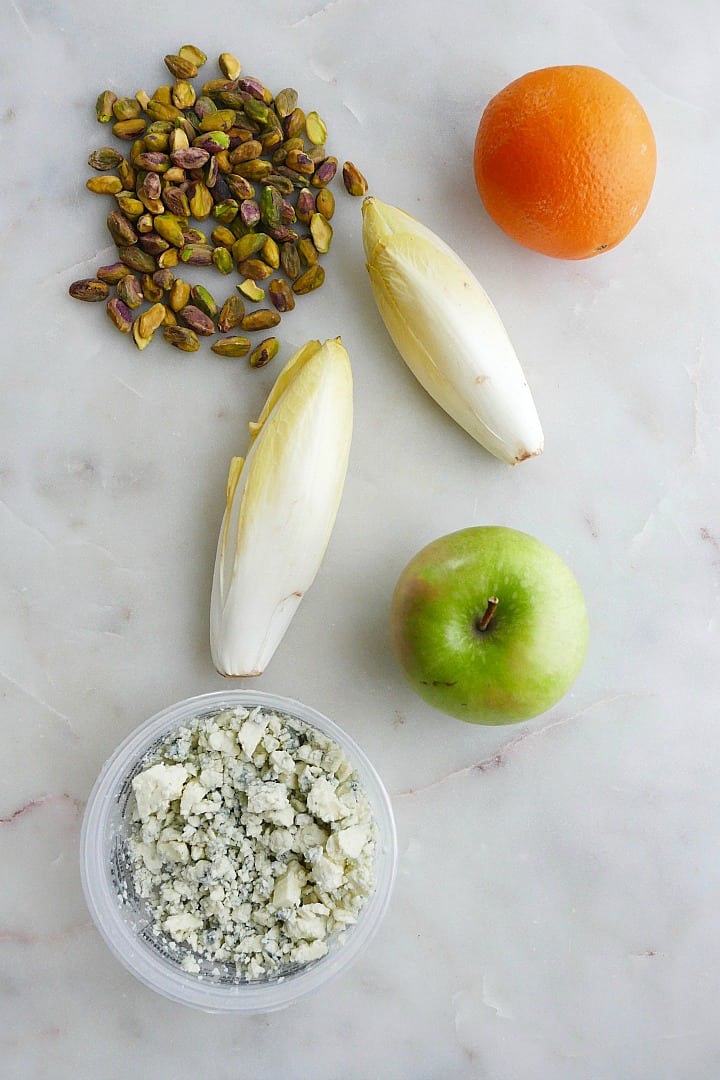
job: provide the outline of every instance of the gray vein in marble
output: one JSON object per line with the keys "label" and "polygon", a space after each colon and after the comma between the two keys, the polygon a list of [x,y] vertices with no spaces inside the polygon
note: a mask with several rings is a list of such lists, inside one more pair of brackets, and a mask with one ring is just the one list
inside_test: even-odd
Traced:
{"label": "gray vein in marble", "polygon": [[308,22],[327,12],[329,10],[343,4],[346,0],[327,0],[327,2],[317,9],[308,13],[294,23],[289,24],[288,29],[294,30]]}
{"label": "gray vein in marble", "polygon": [[[37,704],[44,708],[53,716],[63,722],[71,734],[75,739],[79,739],[79,734],[74,728],[72,723],[69,717],[45,700],[38,694],[20,683],[6,672],[0,670],[0,678],[3,679]],[[0,819],[0,824],[4,823],[4,819]]]}
{"label": "gray vein in marble", "polygon": [[487,758],[449,773],[419,788],[410,788],[395,794],[393,798],[401,798],[424,794],[462,776],[477,772],[482,773],[493,771],[505,765],[508,755],[520,745],[528,740],[537,738],[556,728],[560,727],[579,719],[596,708],[621,700],[649,696],[635,693],[618,693],[604,697],[570,715],[548,723],[541,727],[523,732],[503,745],[499,750]]}
{"label": "gray vein in marble", "polygon": [[0,826],[11,826],[24,815],[49,806],[61,804],[69,804],[76,812],[78,816],[83,812],[85,803],[66,793],[56,795],[46,795],[29,801],[18,807],[7,816],[0,818]]}
{"label": "gray vein in marble", "polygon": [[16,0],[11,0],[11,6],[17,17],[24,31],[31,37],[33,36],[32,30]]}

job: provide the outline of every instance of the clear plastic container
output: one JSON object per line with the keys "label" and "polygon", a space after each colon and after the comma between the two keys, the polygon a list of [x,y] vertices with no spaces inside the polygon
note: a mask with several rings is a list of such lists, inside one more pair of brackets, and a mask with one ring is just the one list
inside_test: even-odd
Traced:
{"label": "clear plastic container", "polygon": [[[87,905],[98,930],[117,959],[141,982],[172,1000],[210,1012],[247,1013],[274,1011],[288,1006],[346,970],[370,942],[386,912],[394,880],[397,860],[396,830],[390,800],[377,773],[359,746],[333,722],[301,702],[258,691],[233,690],[197,696],[170,706],[139,726],[117,749],[102,769],[88,800],[81,835],[81,875]],[[248,708],[260,706],[306,722],[336,742],[343,749],[367,794],[377,828],[374,889],[361,910],[357,922],[338,939],[331,939],[326,956],[286,975],[242,983],[206,972],[186,973],[167,948],[167,941],[151,932],[151,921],[142,900],[129,901],[135,890],[127,888],[131,872],[126,848],[133,802],[131,780],[141,769],[144,756],[178,727],[236,705]]]}

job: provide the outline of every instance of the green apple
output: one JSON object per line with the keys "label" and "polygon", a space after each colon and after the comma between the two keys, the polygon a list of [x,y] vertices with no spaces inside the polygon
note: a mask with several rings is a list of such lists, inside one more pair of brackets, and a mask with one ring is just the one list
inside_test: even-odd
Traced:
{"label": "green apple", "polygon": [[554,551],[532,536],[505,526],[470,527],[436,539],[412,558],[398,580],[391,604],[391,626],[394,651],[406,677],[418,695],[437,709],[465,721],[484,724],[502,724],[529,719],[551,708],[570,688],[584,663],[588,641],[588,616],[582,591],[570,568]]}

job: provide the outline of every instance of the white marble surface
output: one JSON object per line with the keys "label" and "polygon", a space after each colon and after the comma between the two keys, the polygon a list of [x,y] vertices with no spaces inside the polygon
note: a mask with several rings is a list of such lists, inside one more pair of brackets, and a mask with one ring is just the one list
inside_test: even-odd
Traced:
{"label": "white marble surface", "polygon": [[[1,673],[0,900],[0,1074],[4,1080],[112,1080],[130,1075],[175,1080],[201,1076],[335,1080],[710,1080],[720,1071],[719,746],[717,727],[720,557],[718,319],[718,7],[709,0],[674,6],[641,0],[526,2],[323,0],[99,5],[13,0],[4,6],[5,47],[0,86],[3,380],[0,398]],[[202,354],[187,358],[159,345],[140,354],[107,324],[102,307],[71,302],[66,287],[111,257],[102,222],[107,205],[85,191],[87,153],[108,140],[93,118],[94,98],[106,84],[124,93],[164,82],[161,56],[189,39],[213,55],[228,49],[274,88],[289,84],[328,121],[332,151],[361,165],[375,193],[433,224],[478,273],[505,320],[535,394],[546,433],[546,454],[511,471],[482,451],[426,398],[395,354],[371,300],[360,253],[360,206],[339,188],[330,282],[282,324],[286,343],[342,334],[355,368],[357,425],[344,501],[323,569],[259,687],[299,697],[336,719],[364,744],[392,794],[400,836],[399,878],[389,914],[370,950],[342,980],[288,1012],[246,1020],[209,1016],[172,1005],[138,985],[112,957],[87,919],[77,868],[78,831],[85,798],[104,760],[136,723],[174,700],[220,687],[207,647],[209,586],[227,462],[237,452],[274,376]],[[504,730],[468,727],[428,709],[406,688],[388,650],[387,607],[395,579],[411,553],[439,534],[474,523],[500,523],[531,531],[566,556],[583,582],[593,623],[589,659],[572,693],[545,717]],[[524,70],[567,61],[595,64],[632,87],[651,117],[659,148],[658,178],[648,212],[624,245],[590,262],[562,264],[513,246],[488,220],[474,191],[469,159],[477,121],[489,96]]]}

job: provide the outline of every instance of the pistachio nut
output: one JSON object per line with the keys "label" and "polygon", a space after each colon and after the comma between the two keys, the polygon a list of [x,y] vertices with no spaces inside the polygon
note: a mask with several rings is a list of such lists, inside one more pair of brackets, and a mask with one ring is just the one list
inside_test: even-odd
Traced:
{"label": "pistachio nut", "polygon": [[178,248],[184,247],[186,242],[181,221],[177,216],[167,213],[155,215],[153,222],[154,230],[170,244]]}
{"label": "pistachio nut", "polygon": [[208,266],[212,265],[213,257],[213,249],[212,245],[197,243],[191,243],[185,245],[180,251],[180,258],[182,262],[192,266]]}
{"label": "pistachio nut", "polygon": [[233,80],[237,79],[240,74],[242,69],[239,60],[232,54],[228,52],[222,52],[218,58],[218,65],[223,74],[229,79]]}
{"label": "pistachio nut", "polygon": [[[284,136],[282,129],[274,128],[263,133],[260,138],[263,153],[268,153],[282,144]],[[272,117],[273,113],[268,114]]]}
{"label": "pistachio nut", "polygon": [[155,257],[136,246],[125,246],[118,248],[119,257],[122,262],[131,269],[137,272],[144,273],[153,273],[157,268]]}
{"label": "pistachio nut", "polygon": [[118,138],[127,141],[132,141],[145,131],[146,125],[146,121],[141,118],[124,120],[115,122],[113,126],[113,134]]}
{"label": "pistachio nut", "polygon": [[198,134],[192,141],[192,146],[201,148],[207,150],[210,154],[229,149],[229,137],[226,132],[214,129],[212,130]]}
{"label": "pistachio nut", "polygon": [[114,102],[117,100],[117,96],[111,90],[104,90],[98,97],[96,103],[96,116],[98,121],[102,123],[107,123],[114,119],[113,106]]}
{"label": "pistachio nut", "polygon": [[315,164],[305,151],[300,149],[294,149],[287,152],[285,163],[287,167],[300,174],[308,177],[313,175],[316,169]]}
{"label": "pistachio nut", "polygon": [[280,194],[284,196],[292,194],[295,188],[295,184],[290,178],[276,172],[272,172],[263,178],[263,183],[270,185],[276,188]]}
{"label": "pistachio nut", "polygon": [[106,220],[107,227],[116,245],[123,246],[129,246],[138,243],[138,236],[132,224],[125,216],[120,209],[116,209],[108,214]]}
{"label": "pistachio nut", "polygon": [[140,350],[146,349],[154,337],[154,333],[144,338],[140,331],[140,316],[137,315],[132,325],[132,336],[135,343]]}
{"label": "pistachio nut", "polygon": [[234,264],[232,256],[228,248],[222,246],[218,246],[213,249],[212,260],[213,264],[222,274],[227,275],[233,272]]}
{"label": "pistachio nut", "polygon": [[165,308],[162,303],[156,302],[149,309],[139,316],[138,325],[140,336],[144,338],[151,338],[155,331],[163,324],[165,316]]}
{"label": "pistachio nut", "polygon": [[303,132],[305,125],[305,113],[301,108],[297,107],[282,119],[283,132],[287,139],[298,136]]}
{"label": "pistachio nut", "polygon": [[283,243],[291,241],[296,241],[298,238],[298,233],[286,225],[281,225],[276,228],[266,227],[266,233],[272,237],[278,243]]}
{"label": "pistachio nut", "polygon": [[336,173],[338,165],[338,160],[334,157],[327,157],[322,163],[318,165],[311,179],[311,184],[316,187],[325,187],[334,177]]}
{"label": "pistachio nut", "polygon": [[139,239],[139,245],[143,251],[147,252],[152,255],[158,255],[166,251],[170,247],[169,243],[156,232],[152,231],[151,232],[141,235]]}
{"label": "pistachio nut", "polygon": [[200,133],[216,132],[220,131],[226,133],[234,126],[236,113],[231,109],[222,109],[206,115],[200,120]]}
{"label": "pistachio nut", "polygon": [[260,259],[254,258],[248,258],[238,262],[237,267],[238,272],[245,276],[255,281],[261,281],[271,276],[273,269]]}
{"label": "pistachio nut", "polygon": [[188,352],[194,352],[198,351],[200,344],[196,333],[188,327],[183,327],[176,325],[165,325],[162,331],[164,339],[170,344],[181,351]]}
{"label": "pistachio nut", "polygon": [[281,320],[280,315],[276,312],[265,309],[259,309],[248,314],[244,317],[241,323],[241,328],[247,332],[252,332],[262,330],[269,329],[279,324]]}
{"label": "pistachio nut", "polygon": [[292,287],[296,295],[304,295],[318,288],[323,284],[325,277],[325,271],[321,265],[317,264],[311,266],[295,280]]}
{"label": "pistachio nut", "polygon": [[245,199],[240,205],[239,212],[240,220],[246,227],[251,228],[259,222],[261,217],[261,210],[259,204],[255,201],[251,199]]}
{"label": "pistachio nut", "polygon": [[143,231],[147,232],[151,231],[151,227],[143,230],[139,229],[139,220],[143,216],[145,208],[142,202],[126,191],[120,191],[116,196],[118,207],[125,216],[135,222],[135,227],[138,232]]}
{"label": "pistachio nut", "polygon": [[233,294],[226,299],[220,311],[217,321],[217,327],[219,332],[226,333],[240,325],[245,315],[245,306],[242,299],[239,295]]}
{"label": "pistachio nut", "polygon": [[327,136],[327,128],[325,123],[316,111],[312,111],[306,115],[305,129],[307,136],[310,142],[316,145],[321,145],[325,143]]}
{"label": "pistachio nut", "polygon": [[303,187],[298,194],[295,206],[295,213],[298,220],[307,225],[309,225],[311,219],[316,210],[316,199],[313,193],[307,187]]}
{"label": "pistachio nut", "polygon": [[243,163],[260,157],[263,151],[262,144],[258,141],[254,139],[250,139],[241,143],[236,147],[228,152],[228,159],[233,165]]}
{"label": "pistachio nut", "polygon": [[188,190],[188,194],[191,213],[197,220],[202,221],[209,218],[214,204],[211,192],[203,182],[198,181],[191,184]]}
{"label": "pistachio nut", "polygon": [[142,110],[140,105],[136,98],[124,97],[118,97],[113,103],[112,109],[115,119],[119,121],[139,119]]}
{"label": "pistachio nut", "polygon": [[207,289],[201,285],[191,285],[191,297],[192,303],[212,319],[216,319],[218,312],[218,308],[214,299]]}
{"label": "pistachio nut", "polygon": [[[239,204],[236,199],[228,198],[216,203],[212,211],[212,216],[217,220],[225,224],[229,224],[233,222],[239,211]],[[258,219],[259,217],[259,209],[258,211]]]}
{"label": "pistachio nut", "polygon": [[169,268],[164,268],[156,271],[153,275],[153,279],[158,286],[164,291],[162,292],[169,291],[174,283],[175,278],[172,272]]}
{"label": "pistachio nut", "polygon": [[175,278],[170,289],[168,300],[169,307],[172,311],[178,312],[189,303],[191,287],[189,283],[180,278]]}
{"label": "pistachio nut", "polygon": [[130,310],[134,310],[141,306],[144,297],[140,281],[134,274],[131,273],[119,281],[116,286],[116,291],[118,298],[124,302]]}
{"label": "pistachio nut", "polygon": [[108,316],[120,332],[125,333],[129,333],[132,326],[132,314],[130,309],[122,300],[117,297],[113,297],[107,301],[106,308]]}
{"label": "pistachio nut", "polygon": [[281,223],[282,205],[282,197],[275,187],[269,186],[263,186],[260,199],[260,217],[264,225],[274,228],[278,227]]}
{"label": "pistachio nut", "polygon": [[328,221],[332,218],[335,210],[335,199],[333,193],[327,188],[321,188],[318,192],[315,200],[317,212],[321,214]]}
{"label": "pistachio nut", "polygon": [[154,171],[149,171],[144,173],[140,174],[136,186],[136,190],[139,196],[143,196],[149,200],[157,200],[161,197],[162,191],[162,183],[158,172]]}
{"label": "pistachio nut", "polygon": [[203,93],[196,100],[194,108],[194,113],[199,125],[204,118],[209,115],[215,114],[218,110],[216,103],[210,97]]}
{"label": "pistachio nut", "polygon": [[129,191],[134,190],[136,181],[135,169],[129,161],[122,159],[117,167],[117,173],[122,182],[125,189]]}
{"label": "pistachio nut", "polygon": [[247,278],[236,287],[241,294],[254,303],[260,302],[264,299],[265,295],[264,291],[258,286],[254,280]]}
{"label": "pistachio nut", "polygon": [[315,265],[318,260],[318,253],[312,240],[310,237],[303,237],[297,241],[297,252],[301,261],[304,265],[309,267]]}
{"label": "pistachio nut", "polygon": [[178,249],[174,247],[170,247],[167,251],[162,252],[157,258],[157,264],[159,268],[171,268],[177,266],[178,262]]}
{"label": "pistachio nut", "polygon": [[168,212],[175,217],[186,218],[190,217],[190,207],[186,193],[182,188],[173,185],[169,185],[164,188],[163,195],[163,201]]}
{"label": "pistachio nut", "polygon": [[277,338],[273,337],[269,337],[261,342],[253,350],[248,359],[250,366],[255,368],[264,366],[272,360],[277,354],[279,350],[279,342]]}
{"label": "pistachio nut", "polygon": [[163,288],[154,280],[154,275],[144,274],[141,281],[142,292],[144,299],[152,304],[156,304],[162,299],[164,292]]}
{"label": "pistachio nut", "polygon": [[92,168],[98,171],[106,171],[115,168],[124,160],[122,154],[110,147],[103,147],[91,153],[88,159],[88,165]]}
{"label": "pistachio nut", "polygon": [[145,234],[153,231],[153,216],[147,211],[141,214],[135,221],[135,227],[139,234]]}
{"label": "pistachio nut", "polygon": [[136,92],[135,97],[140,105],[142,110],[145,111],[150,100],[149,96],[145,90],[140,90]]}
{"label": "pistachio nut", "polygon": [[252,199],[255,195],[255,189],[252,185],[249,180],[232,172],[225,177],[228,188],[231,194],[235,199],[240,200]]}
{"label": "pistachio nut", "polygon": [[171,104],[172,94],[172,87],[169,83],[164,85],[157,87],[152,96],[151,101],[166,105]]}
{"label": "pistachio nut", "polygon": [[108,284],[115,285],[125,277],[132,273],[131,269],[118,261],[101,267],[97,271],[97,278],[102,281]]}
{"label": "pistachio nut", "polygon": [[188,304],[177,312],[179,319],[197,334],[204,336],[210,336],[215,333],[215,326],[212,319],[204,312],[194,305]]}
{"label": "pistachio nut", "polygon": [[349,194],[353,196],[362,196],[366,194],[368,189],[368,185],[367,181],[363,175],[352,162],[347,161],[343,163],[342,172],[342,176],[344,185]]}
{"label": "pistachio nut", "polygon": [[170,159],[168,155],[163,152],[148,150],[137,154],[134,163],[136,168],[151,171],[158,175],[164,173],[170,168]]}
{"label": "pistachio nut", "polygon": [[271,162],[257,158],[250,161],[234,164],[232,175],[236,175],[251,181],[258,181],[262,180],[268,175],[274,171]]}
{"label": "pistachio nut", "polygon": [[174,326],[178,325],[177,317],[173,311],[166,305],[165,308],[165,314],[162,326]]}
{"label": "pistachio nut", "polygon": [[236,237],[232,231],[221,224],[212,230],[211,237],[213,244],[230,249],[232,248],[236,241]]}
{"label": "pistachio nut", "polygon": [[296,90],[291,88],[287,88],[280,91],[275,97],[275,110],[278,117],[283,119],[289,116],[297,106],[298,98],[298,94]]}
{"label": "pistachio nut", "polygon": [[211,345],[211,350],[217,355],[230,358],[241,357],[247,354],[250,348],[251,343],[249,338],[242,336],[231,336],[220,338]]}
{"label": "pistachio nut", "polygon": [[148,103],[146,111],[151,120],[165,120],[174,122],[182,118],[182,111],[171,103],[164,103],[153,98]]}
{"label": "pistachio nut", "polygon": [[264,245],[260,251],[260,255],[262,259],[267,265],[273,269],[278,269],[280,265],[280,249],[278,244],[271,236],[267,236]]}
{"label": "pistachio nut", "polygon": [[317,251],[321,254],[328,253],[333,235],[333,230],[331,225],[327,219],[320,213],[315,213],[312,217],[310,223],[310,230],[313,242]]}
{"label": "pistachio nut", "polygon": [[86,182],[86,188],[92,192],[102,194],[117,194],[123,190],[122,182],[117,176],[98,176],[89,178]]}
{"label": "pistachio nut", "polygon": [[278,312],[283,313],[294,309],[295,305],[295,300],[292,291],[285,280],[279,278],[271,281],[268,287],[268,296],[271,302]]}
{"label": "pistachio nut", "polygon": [[164,61],[168,69],[173,76],[178,79],[185,80],[195,78],[198,73],[198,65],[190,59],[176,54],[169,54],[164,57]]}
{"label": "pistachio nut", "polygon": [[284,225],[290,225],[295,223],[297,219],[295,209],[287,199],[283,198],[281,205],[281,223]]}
{"label": "pistachio nut", "polygon": [[171,100],[173,105],[180,109],[190,108],[195,104],[196,98],[195,90],[191,83],[186,80],[178,80],[172,91]]}
{"label": "pistachio nut", "polygon": [[272,103],[273,97],[269,90],[257,79],[251,76],[241,76],[236,80],[239,91],[249,94],[254,99],[259,102],[263,102],[267,105]]}
{"label": "pistachio nut", "polygon": [[184,239],[186,244],[208,244],[208,240],[205,234],[201,231],[191,227],[184,227],[183,230]]}
{"label": "pistachio nut", "polygon": [[265,234],[250,232],[233,242],[232,253],[233,257],[238,263],[246,259],[259,252],[264,245],[266,239]]}
{"label": "pistachio nut", "polygon": [[97,278],[78,279],[69,286],[69,294],[74,298],[88,302],[96,302],[106,300],[109,294],[109,284]]}
{"label": "pistachio nut", "polygon": [[218,172],[224,174],[232,172],[232,165],[229,160],[229,150],[221,150],[212,158],[217,165]]}
{"label": "pistachio nut", "polygon": [[291,281],[298,277],[301,271],[300,261],[298,253],[294,244],[290,243],[285,243],[280,246],[280,261],[281,267],[284,273]]}
{"label": "pistachio nut", "polygon": [[191,44],[181,46],[177,54],[182,58],[191,62],[198,68],[202,67],[207,62],[207,56],[202,50]]}

